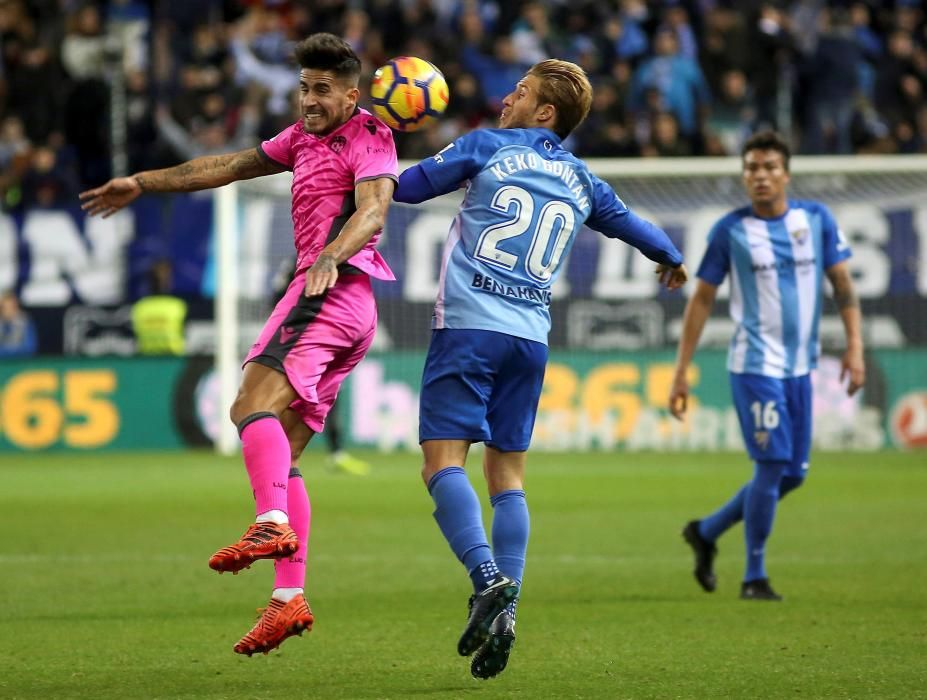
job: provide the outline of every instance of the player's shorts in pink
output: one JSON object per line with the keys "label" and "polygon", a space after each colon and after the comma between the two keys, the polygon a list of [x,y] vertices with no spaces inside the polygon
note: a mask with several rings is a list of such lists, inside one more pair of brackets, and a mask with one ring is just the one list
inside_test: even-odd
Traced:
{"label": "player's shorts in pink", "polygon": [[299,398],[291,404],[309,428],[320,433],[344,379],[365,355],[374,338],[377,322],[377,311],[369,276],[362,273],[342,273],[334,286],[323,295],[309,298],[304,296],[305,274],[300,272],[290,284],[283,298],[279,301],[244,362],[256,362],[284,372]]}

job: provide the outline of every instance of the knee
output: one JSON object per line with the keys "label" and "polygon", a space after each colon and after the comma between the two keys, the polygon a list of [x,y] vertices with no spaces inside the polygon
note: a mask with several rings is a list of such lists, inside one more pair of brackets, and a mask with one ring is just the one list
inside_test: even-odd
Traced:
{"label": "knee", "polygon": [[232,422],[241,433],[242,424],[248,422],[249,417],[258,414],[275,416],[279,421],[280,415],[276,411],[256,406],[245,400],[240,393],[231,406],[229,413],[229,417]]}
{"label": "knee", "polygon": [[246,417],[252,413],[249,409],[243,395],[239,392],[232,404],[229,411],[229,418],[237,428]]}
{"label": "knee", "polygon": [[421,478],[427,488],[432,478],[442,467],[436,463],[430,463],[427,459],[423,463],[421,470]]}
{"label": "knee", "polygon": [[765,490],[770,488],[774,489],[778,489],[780,483],[784,477],[789,467],[789,463],[785,461],[767,460],[762,460],[756,462],[753,482],[756,486]]}
{"label": "knee", "polygon": [[805,478],[803,476],[799,477],[791,476],[784,476],[780,483],[779,494],[780,498],[800,487],[804,482]]}
{"label": "knee", "polygon": [[526,457],[525,452],[502,452],[492,448],[487,448],[487,454],[484,463],[484,473],[490,497],[505,491],[516,490],[524,490],[525,461]]}
{"label": "knee", "polygon": [[435,474],[449,467],[456,466],[461,468],[465,466],[470,443],[463,441],[428,440],[422,443],[423,464],[421,474],[426,487]]}
{"label": "knee", "polygon": [[232,422],[237,426],[250,416],[257,413],[270,413],[281,419],[281,410],[276,407],[272,401],[268,401],[265,397],[262,397],[258,391],[249,391],[239,388],[230,408],[229,415]]}
{"label": "knee", "polygon": [[490,495],[495,495],[504,491],[515,490],[524,490],[524,483],[520,473],[502,470],[496,471],[491,471],[487,470],[486,477],[488,490]]}
{"label": "knee", "polygon": [[248,397],[240,385],[229,410],[229,416],[231,421],[237,426],[250,414],[248,403]]}

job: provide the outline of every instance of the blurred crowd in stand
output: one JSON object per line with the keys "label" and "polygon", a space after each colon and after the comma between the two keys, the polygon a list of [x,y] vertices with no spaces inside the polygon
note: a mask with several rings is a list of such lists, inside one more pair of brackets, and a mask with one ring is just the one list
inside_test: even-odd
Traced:
{"label": "blurred crowd in stand", "polygon": [[[588,72],[596,89],[592,113],[568,144],[582,157],[659,157],[736,154],[749,131],[767,124],[787,132],[800,154],[927,153],[927,36],[924,3],[914,0],[756,2],[723,0],[658,1],[628,0],[262,0],[0,0],[0,197],[5,210],[73,204],[79,189],[105,181],[113,172],[111,112],[124,127],[126,171],[164,166],[199,155],[245,148],[278,132],[294,120],[293,97],[298,72],[290,61],[293,43],[312,32],[329,31],[345,36],[363,58],[365,90],[373,70],[395,55],[416,55],[436,63],[448,78],[452,102],[438,126],[423,133],[396,135],[401,158],[427,157],[467,130],[495,121],[503,98],[531,63],[553,56],[576,61]],[[112,102],[112,85],[124,81],[125,100]]]}

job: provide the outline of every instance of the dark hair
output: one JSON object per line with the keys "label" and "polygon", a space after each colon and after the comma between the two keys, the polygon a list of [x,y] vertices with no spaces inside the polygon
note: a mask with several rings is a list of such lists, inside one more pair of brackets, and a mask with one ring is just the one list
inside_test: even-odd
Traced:
{"label": "dark hair", "polygon": [[784,138],[778,133],[772,130],[765,130],[753,134],[744,144],[741,150],[741,158],[743,159],[748,152],[755,150],[770,150],[779,152],[782,156],[785,170],[789,171],[789,162],[791,153],[788,145]]}
{"label": "dark hair", "polygon": [[347,81],[356,86],[361,73],[361,63],[357,55],[348,43],[338,36],[328,33],[316,33],[311,35],[297,45],[294,50],[294,56],[301,68],[328,71],[332,72],[340,79]]}
{"label": "dark hair", "polygon": [[162,258],[155,261],[151,266],[147,272],[147,280],[149,285],[148,294],[153,295],[168,295],[171,293],[172,281],[172,265],[170,260],[166,258]]}
{"label": "dark hair", "polygon": [[592,99],[592,88],[582,68],[573,63],[555,59],[549,59],[536,64],[529,69],[528,74],[536,76],[539,80],[538,100],[539,104],[552,104],[556,110],[556,124],[553,131],[562,138],[566,138],[585,118],[590,110]]}

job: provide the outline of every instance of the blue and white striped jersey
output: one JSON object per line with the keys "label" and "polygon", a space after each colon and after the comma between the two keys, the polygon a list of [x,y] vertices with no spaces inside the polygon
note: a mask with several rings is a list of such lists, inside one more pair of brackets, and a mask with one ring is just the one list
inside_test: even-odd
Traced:
{"label": "blue and white striped jersey", "polygon": [[[583,224],[609,237],[618,238],[638,248],[652,260],[674,266],[682,262],[681,254],[662,230],[633,214],[607,183],[591,174],[584,162],[562,147],[558,136],[544,128],[481,129],[462,136],[438,154],[417,164],[431,188],[428,197],[449,192],[466,182],[466,193],[443,250],[433,328],[483,329],[546,343],[550,325],[550,290]],[[422,201],[404,198],[406,178],[401,175],[396,197],[400,201]]]}
{"label": "blue and white striped jersey", "polygon": [[730,272],[730,315],[738,325],[729,347],[728,368],[731,372],[757,374],[777,378],[798,377],[806,374],[816,365],[820,350],[818,328],[821,311],[823,271],[850,256],[852,252],[829,210],[822,204],[812,201],[788,200],[789,208],[783,216],[772,219],[755,217],[750,206],[732,212],[717,222],[710,233],[707,249],[697,273],[698,278],[718,286]]}

